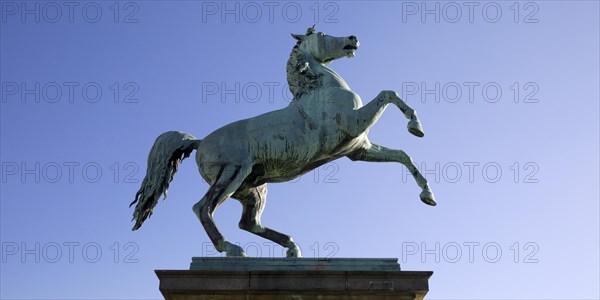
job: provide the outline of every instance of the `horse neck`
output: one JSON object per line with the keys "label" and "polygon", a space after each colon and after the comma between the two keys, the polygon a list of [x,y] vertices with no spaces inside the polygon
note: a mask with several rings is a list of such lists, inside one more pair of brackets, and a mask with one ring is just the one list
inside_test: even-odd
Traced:
{"label": "horse neck", "polygon": [[341,76],[337,74],[334,70],[330,68],[326,65],[317,61],[313,57],[308,57],[307,60],[309,63],[310,67],[315,74],[321,77],[322,88],[326,88],[330,87],[341,88],[345,89],[350,90],[349,86]]}

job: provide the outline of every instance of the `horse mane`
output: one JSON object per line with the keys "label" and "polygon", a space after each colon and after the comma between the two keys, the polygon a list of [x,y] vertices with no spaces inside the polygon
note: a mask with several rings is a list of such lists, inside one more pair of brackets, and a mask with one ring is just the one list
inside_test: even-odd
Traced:
{"label": "horse mane", "polygon": [[[302,41],[298,41],[291,51],[286,67],[287,79],[290,91],[293,96],[293,101],[297,100],[312,89],[320,86],[319,75],[315,74],[310,67],[309,63],[307,62],[299,48]],[[308,28],[306,36],[314,33],[314,25],[313,28]]]}

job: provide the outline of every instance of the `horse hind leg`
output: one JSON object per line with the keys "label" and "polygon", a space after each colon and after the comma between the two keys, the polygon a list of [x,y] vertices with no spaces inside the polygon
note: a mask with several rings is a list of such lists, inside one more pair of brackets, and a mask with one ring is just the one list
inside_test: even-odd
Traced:
{"label": "horse hind leg", "polygon": [[207,234],[218,252],[226,252],[227,256],[245,256],[244,250],[240,247],[227,241],[217,228],[213,218],[213,213],[218,206],[228,198],[232,196],[242,183],[245,178],[251,171],[251,166],[228,165],[221,166],[215,182],[200,201],[194,205],[192,209],[202,224]]}
{"label": "horse hind leg", "polygon": [[262,225],[261,220],[262,213],[266,204],[266,198],[267,192],[266,183],[260,186],[238,191],[233,197],[239,200],[243,206],[243,212],[239,224],[240,229],[253,233],[264,238],[272,241],[284,247],[288,248],[286,255],[288,257],[301,257],[301,253],[300,249],[290,236],[271,229]]}

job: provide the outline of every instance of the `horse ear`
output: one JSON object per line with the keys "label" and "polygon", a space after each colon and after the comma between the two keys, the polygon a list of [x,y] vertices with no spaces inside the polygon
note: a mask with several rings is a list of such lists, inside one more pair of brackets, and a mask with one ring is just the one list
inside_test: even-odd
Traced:
{"label": "horse ear", "polygon": [[293,34],[293,33],[291,34],[293,38],[299,41],[303,41],[305,37],[304,35],[297,34]]}

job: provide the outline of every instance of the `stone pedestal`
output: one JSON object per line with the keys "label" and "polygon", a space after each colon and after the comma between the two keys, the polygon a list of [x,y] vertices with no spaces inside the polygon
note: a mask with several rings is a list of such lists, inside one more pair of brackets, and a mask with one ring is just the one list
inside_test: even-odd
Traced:
{"label": "stone pedestal", "polygon": [[284,258],[194,258],[189,270],[155,270],[160,282],[160,290],[166,300],[198,300],[209,299],[213,300],[286,299],[321,299],[325,300],[352,299],[422,299],[428,291],[428,279],[434,273],[429,271],[401,271],[396,259],[370,259],[338,258],[322,259],[300,258],[290,259]]}

